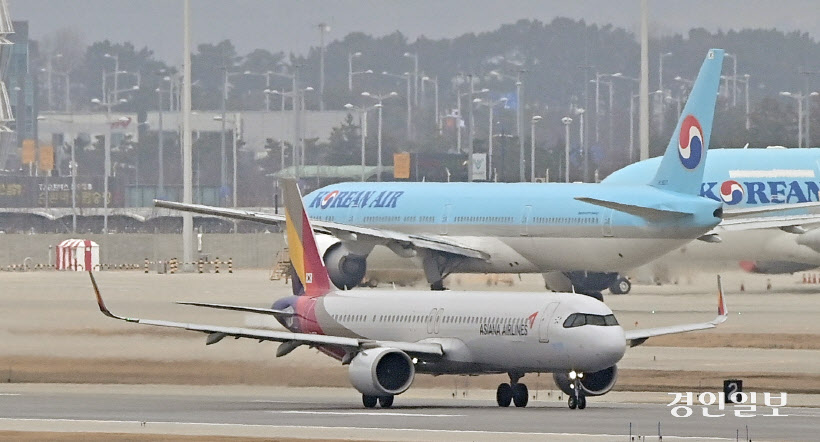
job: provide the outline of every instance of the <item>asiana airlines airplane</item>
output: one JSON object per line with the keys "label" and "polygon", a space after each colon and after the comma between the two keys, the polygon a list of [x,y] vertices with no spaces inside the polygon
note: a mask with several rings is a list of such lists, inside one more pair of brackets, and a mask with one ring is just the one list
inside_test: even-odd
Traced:
{"label": "asiana airlines airplane", "polygon": [[320,256],[312,226],[295,180],[283,184],[287,237],[291,262],[301,283],[299,295],[279,299],[269,308],[190,302],[184,304],[273,316],[288,331],[208,325],[126,317],[114,314],[106,307],[92,272],[91,278],[99,308],[105,316],[133,323],[190,330],[207,334],[206,344],[214,344],[228,337],[280,342],[276,355],[283,356],[301,346],[314,347],[348,366],[350,384],[361,394],[364,407],[391,407],[395,397],[410,387],[417,373],[440,375],[451,374],[470,375],[508,373],[510,381],[497,387],[497,404],[502,407],[528,405],[528,388],[521,380],[527,373],[553,373],[557,386],[568,395],[569,409],[585,409],[586,397],[606,394],[617,380],[617,365],[628,347],[636,346],[655,336],[714,328],[727,319],[727,312],[718,278],[718,316],[709,322],[624,331],[609,308],[593,298],[572,293],[384,291],[369,290],[335,291]]}

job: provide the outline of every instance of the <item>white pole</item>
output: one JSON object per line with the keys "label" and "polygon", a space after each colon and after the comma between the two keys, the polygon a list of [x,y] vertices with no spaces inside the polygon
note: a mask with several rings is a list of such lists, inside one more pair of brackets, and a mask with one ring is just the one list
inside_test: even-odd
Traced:
{"label": "white pole", "polygon": [[104,214],[104,220],[103,233],[108,233],[108,210],[109,188],[109,178],[111,167],[111,160],[110,156],[111,150],[111,138],[112,134],[111,125],[111,115],[109,110],[106,115],[106,122],[108,130],[106,136],[104,146],[104,157],[105,155],[104,164],[104,190],[103,194]]}
{"label": "white pole", "polygon": [[72,142],[71,149],[71,169],[72,203],[72,233],[76,233],[77,227],[77,218],[76,195],[76,182],[77,170],[76,172],[77,165],[75,157],[75,143]]}
{"label": "white pole", "polygon": [[233,152],[233,174],[232,193],[232,197],[233,207],[237,207],[237,191],[238,173],[237,169],[238,163],[237,155],[238,151],[237,147],[238,123],[235,116],[232,135],[233,143],[232,148]]}
{"label": "white pole", "polygon": [[798,105],[798,148],[802,148],[803,146],[803,95],[794,95],[797,99]]}
{"label": "white pole", "polygon": [[[380,182],[381,181],[382,161],[382,101],[380,98],[378,105],[378,126],[377,143],[378,147],[377,158],[377,181]],[[408,101],[410,98],[408,96]]]}
{"label": "white pole", "polygon": [[[183,74],[182,121],[183,161],[183,203],[192,204],[192,148],[191,125],[191,53],[190,30],[190,0],[184,0],[184,22],[183,31],[184,35]],[[183,212],[183,270],[188,271],[192,270],[193,254],[193,222],[191,212]]]}
{"label": "white pole", "polygon": [[[488,139],[488,152],[487,167],[489,175],[486,177],[490,181],[497,180],[497,174],[494,174],[493,165],[493,131],[494,109],[494,104],[492,101],[488,101],[489,115],[489,123],[488,130],[489,134]],[[502,162],[502,172],[504,166]]]}
{"label": "white pole", "polygon": [[648,0],[641,0],[641,72],[639,93],[640,95],[640,122],[639,127],[640,149],[640,159],[644,160],[649,158],[649,92],[648,78],[649,74],[648,59]]}
{"label": "white pole", "polygon": [[367,111],[365,108],[360,114],[361,138],[361,180],[363,183],[366,179],[365,173],[366,161],[366,148],[367,126]]}

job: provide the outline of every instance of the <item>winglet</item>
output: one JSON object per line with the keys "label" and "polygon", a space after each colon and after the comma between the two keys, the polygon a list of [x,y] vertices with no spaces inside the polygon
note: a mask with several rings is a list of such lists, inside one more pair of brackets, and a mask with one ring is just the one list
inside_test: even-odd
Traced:
{"label": "winglet", "polygon": [[285,179],[280,182],[283,189],[286,217],[286,230],[291,263],[304,287],[304,295],[311,297],[321,296],[331,291],[329,275],[319,253],[312,227],[303,203],[302,197],[296,181],[291,179]]}
{"label": "winglet", "polygon": [[725,298],[722,286],[721,276],[717,274],[718,298],[718,316],[710,323],[717,325],[726,321],[728,317],[728,310],[725,302]]}
{"label": "winglet", "polygon": [[88,271],[92,284],[95,294],[98,306],[101,312],[106,316],[117,319],[125,319],[111,313],[106,306],[102,298],[97,284],[93,275],[92,271]]}
{"label": "winglet", "polygon": [[724,54],[723,49],[709,49],[691,91],[655,176],[650,184],[657,188],[686,194],[699,195],[701,187],[705,161],[710,140]]}

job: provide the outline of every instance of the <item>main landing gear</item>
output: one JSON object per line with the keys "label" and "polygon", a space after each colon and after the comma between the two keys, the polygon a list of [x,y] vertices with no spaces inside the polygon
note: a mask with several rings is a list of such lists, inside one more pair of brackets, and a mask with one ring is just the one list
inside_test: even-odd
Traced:
{"label": "main landing gear", "polygon": [[577,376],[574,371],[570,373],[570,377],[573,379],[573,383],[572,387],[573,391],[568,398],[568,405],[570,409],[577,409],[581,410],[586,408],[586,400],[584,392],[581,386],[581,380],[583,376],[583,373],[578,373]]}
{"label": "main landing gear", "polygon": [[522,383],[518,383],[518,381],[523,375],[510,373],[511,382],[509,384],[503,383],[498,386],[496,395],[497,403],[500,407],[509,407],[510,403],[514,403],[516,407],[526,407],[528,403],[528,389],[526,385]]}
{"label": "main landing gear", "polygon": [[394,395],[384,396],[378,396],[362,395],[362,399],[363,405],[367,408],[375,408],[377,404],[381,406],[381,408],[389,408],[392,406],[394,399]]}

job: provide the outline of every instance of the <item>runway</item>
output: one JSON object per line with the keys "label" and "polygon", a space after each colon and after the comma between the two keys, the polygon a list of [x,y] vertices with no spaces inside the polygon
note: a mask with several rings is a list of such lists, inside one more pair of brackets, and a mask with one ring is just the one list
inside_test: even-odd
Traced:
{"label": "runway", "polygon": [[[526,409],[500,408],[487,396],[473,399],[426,397],[425,391],[398,397],[392,409],[364,409],[356,392],[351,389],[246,388],[210,387],[64,385],[5,385],[0,390],[0,430],[95,432],[291,438],[378,440],[497,440],[501,437],[516,440],[532,440],[550,437],[565,440],[628,440],[631,422],[632,434],[647,436],[647,440],[657,440],[659,422],[664,440],[735,440],[736,433],[745,438],[747,425],[752,440],[815,440],[820,408],[780,408],[783,417],[764,417],[771,409],[760,406],[757,417],[736,418],[728,405],[723,412],[727,416],[715,418],[703,417],[698,406],[690,418],[674,418],[665,403],[640,403],[610,402],[600,398],[591,398],[587,410],[569,410],[564,401],[554,397],[532,402]],[[710,414],[720,413],[716,407],[709,407]]]}

